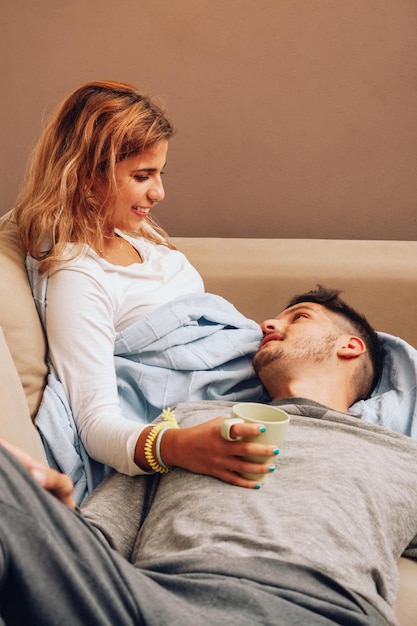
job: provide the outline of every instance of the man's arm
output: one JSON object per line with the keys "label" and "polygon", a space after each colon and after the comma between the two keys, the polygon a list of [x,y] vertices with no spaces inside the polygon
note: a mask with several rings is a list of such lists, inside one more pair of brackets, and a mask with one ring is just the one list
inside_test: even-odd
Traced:
{"label": "man's arm", "polygon": [[76,503],[73,497],[73,484],[71,479],[66,475],[46,466],[19,448],[0,437],[0,444],[5,448],[27,469],[38,484],[48,491],[64,504],[73,510],[76,509]]}

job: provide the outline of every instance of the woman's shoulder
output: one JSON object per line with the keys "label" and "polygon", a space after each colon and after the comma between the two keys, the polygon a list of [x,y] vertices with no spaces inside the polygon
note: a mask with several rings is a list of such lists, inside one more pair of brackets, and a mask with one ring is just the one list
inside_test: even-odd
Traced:
{"label": "woman's shoulder", "polygon": [[101,280],[105,275],[105,269],[103,261],[99,254],[95,252],[92,248],[85,244],[73,243],[67,243],[64,252],[60,261],[55,264],[48,276],[72,273],[77,273],[87,275],[96,280]]}

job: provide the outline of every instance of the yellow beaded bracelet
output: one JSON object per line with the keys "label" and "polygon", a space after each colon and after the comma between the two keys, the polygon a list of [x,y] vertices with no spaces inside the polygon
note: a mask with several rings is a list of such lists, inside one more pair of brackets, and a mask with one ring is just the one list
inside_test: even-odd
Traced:
{"label": "yellow beaded bracelet", "polygon": [[169,472],[171,468],[165,465],[163,465],[154,457],[153,450],[155,441],[163,430],[169,428],[178,428],[174,412],[169,409],[164,409],[162,412],[163,421],[159,422],[152,428],[147,437],[144,446],[144,452],[146,460],[151,468],[156,472],[163,474]]}

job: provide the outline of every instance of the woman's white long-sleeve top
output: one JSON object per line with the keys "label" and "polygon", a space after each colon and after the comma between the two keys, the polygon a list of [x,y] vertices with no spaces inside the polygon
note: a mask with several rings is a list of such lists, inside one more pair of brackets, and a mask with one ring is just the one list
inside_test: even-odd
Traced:
{"label": "woman's white long-sleeve top", "polygon": [[205,292],[202,279],[183,254],[162,245],[156,245],[141,237],[132,237],[122,234],[140,253],[143,262],[125,267],[111,264],[85,245],[76,258],[60,265],[48,279],[46,311],[45,319],[50,359],[66,392],[80,437],[90,457],[129,475],[144,473],[133,461],[136,440],[144,426],[124,418],[119,405],[114,360],[114,341],[116,331],[122,330],[159,306],[180,295]]}

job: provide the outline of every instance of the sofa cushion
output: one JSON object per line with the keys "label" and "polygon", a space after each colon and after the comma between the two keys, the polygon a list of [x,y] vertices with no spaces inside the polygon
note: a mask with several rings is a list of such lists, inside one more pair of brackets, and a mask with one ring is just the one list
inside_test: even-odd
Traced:
{"label": "sofa cushion", "polygon": [[10,213],[0,218],[0,290],[1,294],[0,317],[0,325],[2,329],[22,384],[26,397],[31,417],[35,416],[40,403],[48,371],[46,363],[46,341],[30,288],[24,264],[25,254],[18,244],[16,225]]}
{"label": "sofa cushion", "polygon": [[37,459],[46,463],[46,459],[39,435],[34,427],[30,417],[27,402],[17,371],[15,367],[1,328],[0,329],[0,365],[1,369],[0,386],[0,395],[1,399],[0,410],[0,436],[24,450]]}

